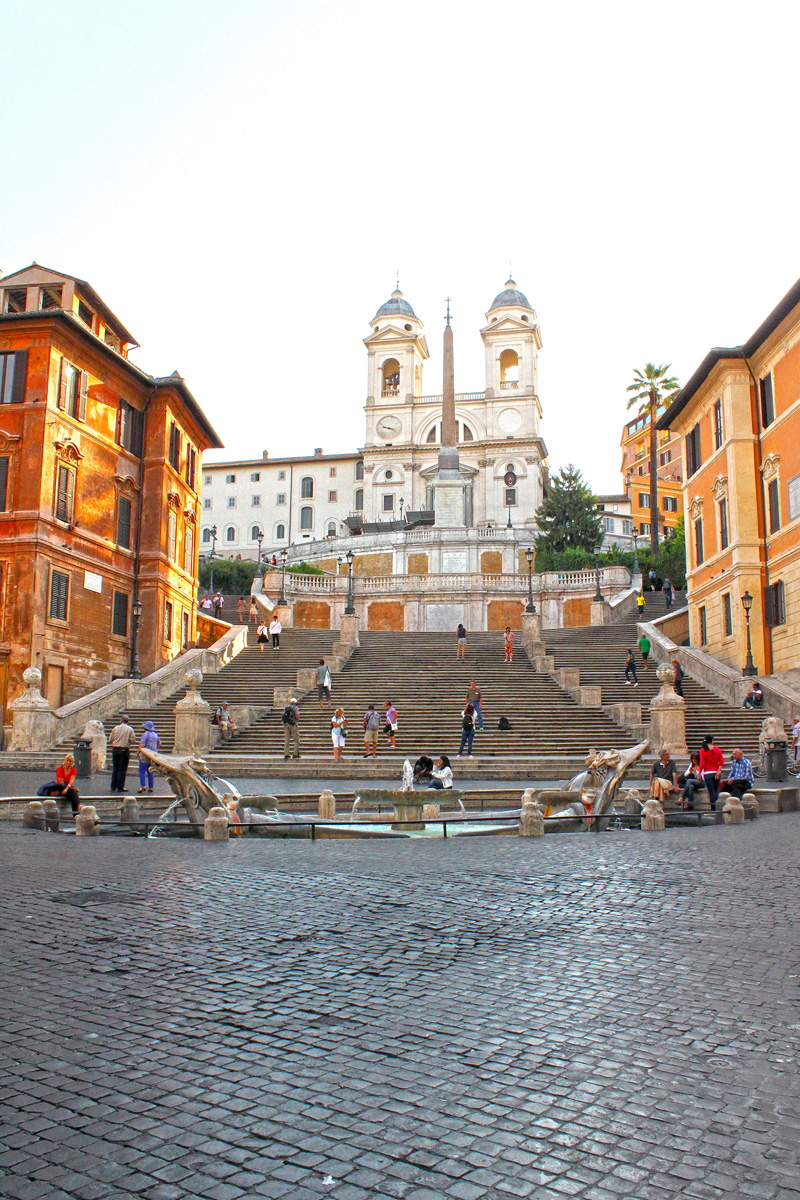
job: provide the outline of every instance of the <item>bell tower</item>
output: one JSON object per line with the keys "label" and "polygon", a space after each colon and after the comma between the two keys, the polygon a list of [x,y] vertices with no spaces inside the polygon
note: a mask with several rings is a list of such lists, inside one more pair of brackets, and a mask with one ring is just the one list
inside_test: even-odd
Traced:
{"label": "bell tower", "polygon": [[415,396],[422,395],[422,371],[424,362],[429,356],[421,322],[398,287],[379,309],[371,321],[372,332],[364,341],[368,351],[368,380],[367,407],[374,405],[390,408],[394,406],[411,404]]}
{"label": "bell tower", "polygon": [[538,394],[538,351],[543,347],[536,314],[524,294],[519,291],[513,278],[509,278],[503,291],[496,296],[487,314],[487,325],[480,331],[485,344],[487,397],[501,398],[513,400],[522,395]]}

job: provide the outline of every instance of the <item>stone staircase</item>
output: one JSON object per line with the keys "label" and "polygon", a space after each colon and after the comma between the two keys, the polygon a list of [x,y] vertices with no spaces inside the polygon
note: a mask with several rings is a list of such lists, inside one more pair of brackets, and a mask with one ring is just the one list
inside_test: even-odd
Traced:
{"label": "stone staircase", "polygon": [[[655,671],[656,663],[651,660],[649,670],[644,670],[636,642],[638,637],[635,621],[599,627],[550,630],[543,631],[542,636],[548,654],[554,656],[556,668],[579,668],[581,685],[599,685],[602,689],[602,704],[633,702],[641,704],[643,720],[649,721],[648,703],[661,687]],[[739,747],[749,758],[757,754],[759,730],[768,710],[746,710],[732,707],[687,675],[685,683],[687,746],[697,750],[706,734],[713,734],[729,761],[732,749]],[[653,622],[667,613],[663,595],[648,592],[645,619]],[[624,673],[626,648],[633,648],[636,659],[639,684],[636,688],[626,685]],[[676,594],[675,609],[686,604],[683,595]]]}

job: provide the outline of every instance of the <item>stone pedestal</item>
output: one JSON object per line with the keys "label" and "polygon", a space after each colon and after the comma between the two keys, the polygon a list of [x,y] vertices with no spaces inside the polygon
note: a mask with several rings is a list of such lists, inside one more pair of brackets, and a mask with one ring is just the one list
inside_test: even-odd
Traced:
{"label": "stone pedestal", "polygon": [[600,685],[581,685],[577,690],[576,698],[581,707],[602,707],[602,689]]}
{"label": "stone pedestal", "polygon": [[[435,513],[435,525],[444,528],[463,528],[465,524],[465,483],[460,477],[439,479],[437,476],[433,481],[433,502]],[[457,476],[457,471],[452,472]]]}
{"label": "stone pedestal", "polygon": [[283,685],[273,688],[273,707],[282,712],[296,694],[296,688],[290,686]]}
{"label": "stone pedestal", "polygon": [[580,687],[580,672],[578,668],[560,668],[554,671],[554,677],[556,682],[562,689],[567,690]]}
{"label": "stone pedestal", "polygon": [[24,827],[44,831],[46,827],[46,816],[44,806],[41,801],[35,800],[27,803],[24,810],[22,819]]}
{"label": "stone pedestal", "polygon": [[84,804],[76,815],[75,822],[75,832],[77,836],[95,836],[99,834],[99,821],[96,809],[93,805],[88,805]]}
{"label": "stone pedestal", "polygon": [[654,799],[648,799],[644,805],[642,812],[641,823],[641,827],[642,831],[660,831],[665,829],[666,825],[664,812],[662,807],[658,800]]}
{"label": "stone pedestal", "polygon": [[723,820],[724,824],[743,824],[745,820],[745,809],[740,799],[736,796],[729,794],[727,800],[722,808]]}
{"label": "stone pedestal", "polygon": [[544,655],[544,646],[541,639],[541,617],[539,613],[531,613],[523,612],[522,617],[522,645],[530,659]]}
{"label": "stone pedestal", "polygon": [[686,742],[685,700],[676,694],[672,685],[674,671],[670,665],[663,663],[657,668],[657,674],[662,683],[660,691],[650,702],[650,746],[657,752],[667,750],[672,754],[687,755],[688,749]]}
{"label": "stone pedestal", "polygon": [[124,799],[120,807],[120,823],[129,825],[133,830],[138,831],[140,819],[140,809],[137,801],[133,797]]}
{"label": "stone pedestal", "polygon": [[291,607],[287,604],[283,605],[277,603],[270,617],[277,617],[281,624],[283,630],[291,628],[292,622],[292,612]]}
{"label": "stone pedestal", "polygon": [[742,798],[742,804],[745,811],[745,815],[746,819],[754,820],[758,818],[760,811],[759,801],[753,792],[747,792]]}
{"label": "stone pedestal", "polygon": [[206,754],[212,745],[211,706],[204,700],[198,690],[203,678],[202,672],[197,669],[188,671],[185,677],[186,695],[174,706],[175,726],[174,754]]}
{"label": "stone pedestal", "polygon": [[107,740],[103,722],[98,719],[88,720],[80,738],[91,742],[91,773],[99,773],[106,770]]}
{"label": "stone pedestal", "polygon": [[318,813],[319,817],[326,820],[330,820],[336,818],[336,800],[334,795],[331,790],[325,789],[320,795],[318,801]]}
{"label": "stone pedestal", "polygon": [[590,606],[590,626],[601,626],[610,624],[611,606],[605,601],[591,601]]}
{"label": "stone pedestal", "polygon": [[43,801],[43,805],[45,816],[45,826],[47,831],[56,833],[60,832],[60,817],[58,805],[56,800],[51,798]]}
{"label": "stone pedestal", "polygon": [[436,820],[440,817],[441,809],[439,804],[427,803],[423,805],[422,812],[423,821],[432,820]]}
{"label": "stone pedestal", "polygon": [[519,826],[519,836],[534,837],[543,836],[545,831],[544,817],[539,807],[538,796],[534,794],[533,789],[526,789],[523,795]]}
{"label": "stone pedestal", "polygon": [[211,808],[204,822],[203,833],[204,840],[229,840],[229,815],[226,808],[220,806]]}
{"label": "stone pedestal", "polygon": [[340,641],[349,646],[355,647],[360,645],[359,634],[359,618],[354,614],[346,614],[341,617],[340,632]]}
{"label": "stone pedestal", "polygon": [[10,751],[40,751],[51,746],[55,740],[55,727],[56,721],[53,709],[40,692],[42,678],[41,671],[35,667],[29,667],[23,674],[23,680],[26,686],[24,693],[9,704],[12,711],[13,728]]}
{"label": "stone pedestal", "polygon": [[316,668],[301,668],[297,670],[297,682],[295,695],[299,697],[315,688],[316,686]]}

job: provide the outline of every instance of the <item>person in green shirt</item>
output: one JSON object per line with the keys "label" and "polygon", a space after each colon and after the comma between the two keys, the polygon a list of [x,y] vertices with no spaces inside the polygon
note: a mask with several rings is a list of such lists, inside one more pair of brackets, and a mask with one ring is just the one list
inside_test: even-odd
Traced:
{"label": "person in green shirt", "polygon": [[638,645],[643,661],[645,669],[648,669],[648,658],[652,644],[644,633],[638,640]]}

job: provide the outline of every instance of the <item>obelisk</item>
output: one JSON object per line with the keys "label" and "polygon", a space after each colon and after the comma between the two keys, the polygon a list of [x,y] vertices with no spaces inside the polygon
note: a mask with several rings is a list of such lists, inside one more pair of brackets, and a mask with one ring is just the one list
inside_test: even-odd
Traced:
{"label": "obelisk", "polygon": [[435,524],[441,527],[465,527],[464,501],[465,485],[460,473],[455,406],[453,334],[448,299],[448,304],[443,346],[443,384],[442,429],[437,473],[433,481]]}

